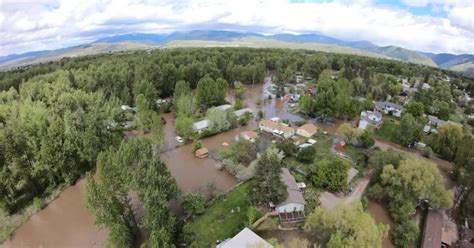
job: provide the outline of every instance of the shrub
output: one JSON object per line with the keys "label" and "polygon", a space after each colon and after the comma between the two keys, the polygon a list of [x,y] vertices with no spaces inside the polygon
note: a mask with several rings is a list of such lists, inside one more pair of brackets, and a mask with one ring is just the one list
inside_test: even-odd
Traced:
{"label": "shrub", "polygon": [[427,158],[431,158],[433,155],[433,151],[431,147],[427,147],[423,150],[422,155]]}
{"label": "shrub", "polygon": [[192,144],[193,153],[194,152],[197,150],[202,148],[203,147],[201,142],[198,140],[194,140]]}
{"label": "shrub", "polygon": [[297,154],[297,160],[304,163],[309,163],[313,161],[315,157],[316,153],[315,149],[312,147],[308,147],[301,149]]}
{"label": "shrub", "polygon": [[205,200],[203,196],[197,193],[188,193],[184,196],[183,203],[183,208],[185,212],[189,215],[192,215],[202,213],[205,209]]}
{"label": "shrub", "polygon": [[44,207],[44,203],[43,200],[37,197],[36,196],[33,200],[33,206],[37,209],[42,209]]}
{"label": "shrub", "polygon": [[396,226],[393,233],[393,242],[398,246],[403,248],[414,247],[415,247],[417,242],[419,233],[417,225],[412,221],[407,220]]}

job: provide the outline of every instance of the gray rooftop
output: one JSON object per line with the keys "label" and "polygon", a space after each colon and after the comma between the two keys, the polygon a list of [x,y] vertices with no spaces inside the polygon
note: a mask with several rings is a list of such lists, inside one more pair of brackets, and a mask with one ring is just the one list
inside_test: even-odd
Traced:
{"label": "gray rooftop", "polygon": [[403,106],[400,105],[395,103],[385,101],[383,102],[378,101],[376,102],[375,103],[376,107],[384,109],[383,108],[391,107],[389,108],[392,108],[402,110],[404,109]]}
{"label": "gray rooftop", "polygon": [[237,116],[235,117],[240,117],[246,113],[248,112],[253,114],[253,111],[249,108],[244,108],[242,109],[237,110],[233,113]]}
{"label": "gray rooftop", "polygon": [[303,195],[296,182],[296,181],[287,168],[282,168],[282,171],[280,175],[282,181],[285,185],[287,190],[288,196],[286,200],[277,206],[281,206],[290,203],[295,203],[304,204],[306,203],[304,199]]}
{"label": "gray rooftop", "polygon": [[209,126],[209,122],[206,118],[205,120],[202,120],[197,122],[193,124],[193,127],[197,130],[201,130],[207,128]]}
{"label": "gray rooftop", "polygon": [[431,115],[429,115],[428,118],[430,124],[433,125],[440,126],[446,123],[446,121],[442,120],[435,116]]}

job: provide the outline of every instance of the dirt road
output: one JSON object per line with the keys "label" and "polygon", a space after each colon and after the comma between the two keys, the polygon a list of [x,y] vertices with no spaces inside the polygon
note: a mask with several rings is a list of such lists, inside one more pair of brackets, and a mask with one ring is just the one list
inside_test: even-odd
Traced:
{"label": "dirt road", "polygon": [[370,173],[363,178],[359,179],[356,184],[353,191],[350,195],[346,196],[338,195],[325,191],[327,192],[322,193],[319,199],[322,207],[330,208],[334,208],[336,206],[340,204],[349,204],[354,202],[360,200],[368,185],[370,180]]}

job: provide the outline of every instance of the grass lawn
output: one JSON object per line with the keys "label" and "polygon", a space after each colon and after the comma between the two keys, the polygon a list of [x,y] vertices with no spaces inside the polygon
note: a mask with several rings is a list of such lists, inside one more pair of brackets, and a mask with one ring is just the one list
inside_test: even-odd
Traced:
{"label": "grass lawn", "polygon": [[[294,156],[285,158],[284,161],[290,168],[297,168],[309,174],[310,172],[310,167],[314,166],[314,161],[319,161],[324,159],[328,159],[335,156],[331,152],[330,150],[332,146],[332,137],[334,137],[330,135],[318,134],[313,138],[318,142],[313,146],[316,152],[315,153],[315,158],[313,162],[309,163],[302,163],[296,159],[296,153]],[[302,177],[295,174],[297,181],[302,181]]]}
{"label": "grass lawn", "polygon": [[247,215],[247,211],[251,204],[249,198],[250,183],[246,182],[230,192],[226,195],[218,199],[210,206],[206,210],[203,214],[190,222],[189,223],[189,230],[196,234],[196,238],[200,241],[202,241],[210,245],[214,245],[217,240],[224,240],[233,236],[239,232],[247,223],[248,218]]}
{"label": "grass lawn", "polygon": [[318,134],[316,137],[317,142],[314,146],[316,151],[315,161],[316,159],[316,161],[329,158],[335,155],[331,154],[330,150],[332,146],[332,136],[330,135]]}
{"label": "grass lawn", "polygon": [[379,129],[375,131],[375,135],[376,137],[391,141],[397,143],[399,143],[399,138],[398,140],[400,130],[400,126],[392,121],[391,120],[388,120],[384,121],[380,129]]}

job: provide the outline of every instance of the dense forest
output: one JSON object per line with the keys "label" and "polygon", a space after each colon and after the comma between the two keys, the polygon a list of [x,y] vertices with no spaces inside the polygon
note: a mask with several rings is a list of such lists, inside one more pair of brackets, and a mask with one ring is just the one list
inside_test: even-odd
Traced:
{"label": "dense forest", "polygon": [[[122,130],[113,125],[127,120],[126,114],[120,109],[121,105],[135,106],[139,111],[136,117],[142,129],[160,129],[159,111],[153,101],[159,98],[167,98],[180,93],[174,92],[176,82],[196,90],[198,101],[206,108],[223,101],[204,94],[210,87],[199,89],[198,82],[220,85],[220,90],[237,87],[237,81],[247,84],[261,83],[269,72],[275,73],[278,83],[287,83],[294,80],[294,74],[301,74],[313,80],[322,79],[319,86],[321,94],[315,98],[301,99],[302,109],[309,115],[319,115],[340,118],[354,118],[360,109],[353,109],[353,95],[375,100],[385,100],[387,95],[399,96],[402,91],[399,80],[406,77],[413,86],[417,80],[432,86],[430,92],[420,91],[414,96],[418,106],[413,106],[409,112],[416,117],[422,113],[435,114],[444,119],[448,119],[450,113],[462,108],[467,116],[474,112],[472,101],[463,101],[464,93],[474,94],[474,80],[451,72],[424,66],[383,59],[295,50],[234,48],[171,49],[68,58],[61,60],[0,73],[0,210],[10,214],[15,213],[62,185],[71,184],[84,174],[97,166],[96,183],[88,186],[88,190],[96,193],[96,197],[111,201],[119,212],[103,216],[101,224],[112,229],[111,241],[125,247],[133,241],[118,234],[129,233],[131,237],[137,226],[127,209],[124,196],[128,190],[136,190],[148,213],[142,226],[151,231],[150,245],[168,245],[175,242],[169,226],[155,220],[161,220],[174,225],[175,221],[163,203],[173,198],[177,193],[177,187],[161,187],[172,180],[166,168],[159,159],[161,136],[150,143],[143,141],[124,143]],[[441,132],[446,140],[439,140],[436,144],[449,144],[450,151],[440,145],[434,147],[443,157],[456,162],[459,178],[468,184],[473,182],[472,138],[467,130],[453,128]],[[108,203],[94,200],[92,196],[88,204],[99,213]],[[108,177],[103,175],[104,171],[114,170],[113,166],[121,166],[119,174]],[[118,187],[112,176],[118,181],[133,178],[131,182]],[[154,182],[160,194],[154,194],[146,182]],[[335,80],[330,79],[329,71],[337,71],[339,79]],[[466,215],[473,219],[472,205],[466,203],[472,207],[465,210]],[[470,193],[467,202],[474,202],[474,194]],[[132,163],[127,156],[140,159]],[[441,80],[449,75],[450,81]],[[459,148],[460,142],[467,145]]]}

